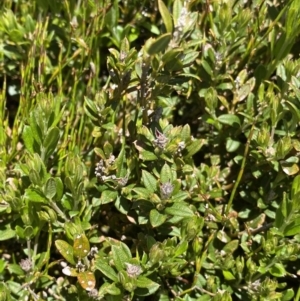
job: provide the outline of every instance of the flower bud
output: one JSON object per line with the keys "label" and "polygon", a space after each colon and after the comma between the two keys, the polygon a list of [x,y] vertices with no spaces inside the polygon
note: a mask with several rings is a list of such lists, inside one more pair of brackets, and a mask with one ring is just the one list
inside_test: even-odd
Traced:
{"label": "flower bud", "polygon": [[131,277],[135,278],[141,274],[142,272],[142,268],[138,265],[131,264],[129,263],[125,263],[126,267],[126,271],[128,276]]}
{"label": "flower bud", "polygon": [[192,247],[195,254],[199,254],[201,251],[203,247],[203,239],[199,237],[195,237],[192,243]]}
{"label": "flower bud", "polygon": [[21,268],[26,272],[29,272],[32,268],[32,261],[28,258],[24,259],[22,259],[20,263],[19,262]]}
{"label": "flower bud", "polygon": [[236,266],[237,272],[241,274],[243,271],[245,265],[244,260],[244,258],[239,256],[238,256],[236,260]]}
{"label": "flower bud", "polygon": [[257,270],[257,266],[256,265],[251,259],[250,257],[247,261],[246,265],[248,269],[250,274],[254,274]]}
{"label": "flower bud", "polygon": [[172,194],[173,190],[174,190],[174,186],[170,183],[170,180],[169,182],[161,184],[160,187],[160,191],[161,199],[164,200],[169,199]]}
{"label": "flower bud", "polygon": [[126,290],[130,292],[134,291],[136,287],[136,279],[128,276],[127,272],[125,271],[121,271],[118,273],[118,277],[119,281],[125,289]]}
{"label": "flower bud", "polygon": [[161,148],[161,150],[165,148],[168,142],[168,138],[162,133],[157,130],[157,128],[155,128],[155,135],[156,139],[153,141],[154,145],[156,145],[160,150]]}

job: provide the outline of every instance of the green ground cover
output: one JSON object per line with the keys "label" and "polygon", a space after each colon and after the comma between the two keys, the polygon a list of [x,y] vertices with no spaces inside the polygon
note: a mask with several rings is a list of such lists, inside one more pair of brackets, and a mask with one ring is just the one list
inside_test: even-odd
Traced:
{"label": "green ground cover", "polygon": [[160,300],[212,301],[223,300],[263,301],[276,300],[300,300],[300,178],[299,174],[300,134],[300,61],[299,57],[300,3],[296,0],[283,1],[201,0],[126,0],[1,0],[0,8],[0,301],[13,300]]}

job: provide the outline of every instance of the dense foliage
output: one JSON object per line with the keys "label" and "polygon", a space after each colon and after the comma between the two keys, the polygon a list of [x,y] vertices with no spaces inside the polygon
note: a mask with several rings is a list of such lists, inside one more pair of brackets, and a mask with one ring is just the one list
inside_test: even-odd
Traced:
{"label": "dense foliage", "polygon": [[300,151],[300,61],[299,57],[300,1],[184,0],[96,0],[2,0],[0,4],[0,195],[0,300],[199,300],[300,300],[300,201],[299,155]]}

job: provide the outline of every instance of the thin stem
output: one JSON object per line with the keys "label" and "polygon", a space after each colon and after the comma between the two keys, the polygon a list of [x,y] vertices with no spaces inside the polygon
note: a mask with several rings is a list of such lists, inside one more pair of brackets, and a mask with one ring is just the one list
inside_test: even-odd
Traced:
{"label": "thin stem", "polygon": [[27,240],[27,245],[28,253],[28,257],[31,261],[32,258],[31,249],[31,240],[29,240],[31,239]]}
{"label": "thin stem", "polygon": [[68,218],[67,217],[56,204],[55,202],[51,201],[50,202],[50,203],[52,207],[58,214],[60,216],[66,221],[68,221]]}
{"label": "thin stem", "polygon": [[249,134],[244,152],[244,154],[240,170],[236,181],[233,188],[229,201],[227,205],[225,213],[226,213],[226,217],[228,215],[231,209],[234,198],[237,191],[237,189],[241,181],[244,171],[246,163],[247,155],[248,155],[250,142],[252,138],[254,130],[255,122],[254,120],[254,123],[253,123]]}

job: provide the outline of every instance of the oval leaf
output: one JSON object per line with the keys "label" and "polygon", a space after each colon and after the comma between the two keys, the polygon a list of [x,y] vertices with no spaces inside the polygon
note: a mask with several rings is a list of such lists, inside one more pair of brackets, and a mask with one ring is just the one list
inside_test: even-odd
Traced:
{"label": "oval leaf", "polygon": [[47,199],[44,196],[39,190],[29,188],[25,190],[24,198],[32,202],[41,203],[48,203]]}
{"label": "oval leaf", "polygon": [[239,244],[239,240],[233,240],[231,241],[225,245],[225,247],[223,248],[223,252],[224,250],[227,254],[231,254],[238,248]]}
{"label": "oval leaf", "polygon": [[218,117],[219,122],[222,122],[220,123],[225,124],[233,126],[235,124],[240,125],[240,120],[238,116],[237,115],[229,114],[224,114]]}
{"label": "oval leaf", "polygon": [[49,157],[54,151],[57,145],[59,139],[60,133],[59,129],[57,127],[53,127],[55,128],[50,129],[47,134],[45,139],[43,145],[46,151],[46,156]]}
{"label": "oval leaf", "polygon": [[73,265],[75,265],[76,264],[73,256],[73,249],[71,245],[70,245],[66,242],[62,240],[56,240],[55,243],[56,247],[60,253],[66,260],[68,262]]}
{"label": "oval leaf", "polygon": [[55,196],[56,192],[56,182],[54,178],[49,178],[46,183],[45,188],[44,194],[45,192],[45,194],[48,199],[52,199]]}
{"label": "oval leaf", "polygon": [[8,240],[15,237],[16,236],[16,232],[9,227],[11,226],[7,227],[8,228],[4,230],[0,230],[0,241],[3,241]]}
{"label": "oval leaf", "polygon": [[101,204],[105,204],[110,203],[116,200],[117,196],[118,196],[118,192],[116,191],[108,190],[106,190],[102,192],[100,200],[101,200]]}
{"label": "oval leaf", "polygon": [[159,0],[158,3],[158,5],[159,11],[161,15],[165,26],[168,33],[172,33],[173,29],[173,25],[171,16],[168,9],[162,0]]}
{"label": "oval leaf", "polygon": [[146,277],[142,276],[141,276],[137,278],[137,283],[136,283],[138,288],[135,290],[135,294],[139,296],[147,296],[153,294],[158,289],[160,285]]}
{"label": "oval leaf", "polygon": [[144,170],[142,172],[142,177],[144,185],[148,191],[152,192],[156,191],[157,181],[155,177],[148,172]]}
{"label": "oval leaf", "polygon": [[233,274],[231,272],[227,271],[223,271],[223,275],[226,280],[230,281],[231,280],[235,280],[235,278]]}
{"label": "oval leaf", "polygon": [[167,47],[171,39],[171,34],[167,33],[162,35],[153,41],[153,42],[150,41],[146,44],[150,43],[151,44],[147,47],[147,51],[149,55],[153,55],[165,50]]}
{"label": "oval leaf", "polygon": [[[129,261],[131,259],[131,255],[130,251],[127,246],[125,247],[121,245],[125,245],[123,243],[119,246],[112,245],[112,255],[114,262],[115,265],[118,271],[121,271],[125,269],[126,267],[125,263]],[[128,253],[129,250],[129,255]]]}
{"label": "oval leaf", "polygon": [[173,176],[172,171],[169,165],[165,164],[164,164],[161,171],[160,177],[161,183],[163,183],[172,182],[173,180]]}
{"label": "oval leaf", "polygon": [[100,270],[104,275],[113,281],[116,282],[118,281],[118,277],[114,269],[109,265],[102,259],[101,258],[97,258],[95,262],[95,265],[96,269]]}
{"label": "oval leaf", "polygon": [[184,217],[190,217],[194,216],[194,212],[190,209],[186,203],[174,203],[171,207],[165,208],[165,213],[175,216]]}
{"label": "oval leaf", "polygon": [[86,291],[90,291],[93,290],[96,284],[96,280],[94,274],[90,271],[86,271],[84,272],[80,272],[77,277],[78,281],[82,288],[86,290]]}
{"label": "oval leaf", "polygon": [[168,216],[159,213],[156,209],[152,209],[150,212],[150,222],[153,228],[157,227],[161,225],[166,221],[167,217]]}
{"label": "oval leaf", "polygon": [[280,263],[276,263],[271,267],[270,272],[271,274],[276,277],[283,277],[287,274],[286,273],[284,266]]}

